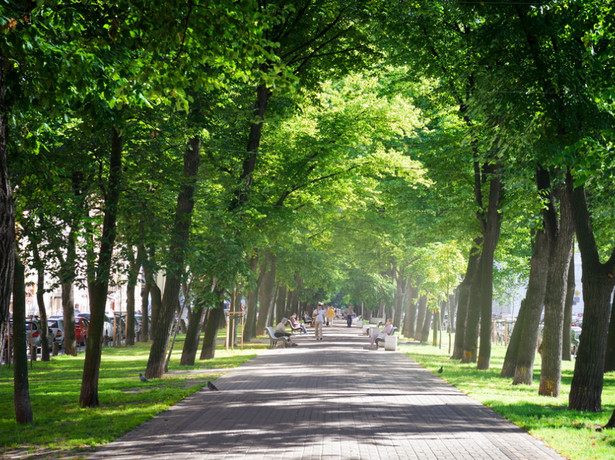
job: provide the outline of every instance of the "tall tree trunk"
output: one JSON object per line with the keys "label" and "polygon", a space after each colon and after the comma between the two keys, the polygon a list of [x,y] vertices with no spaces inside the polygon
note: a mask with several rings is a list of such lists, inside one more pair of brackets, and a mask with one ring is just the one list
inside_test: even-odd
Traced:
{"label": "tall tree trunk", "polygon": [[[91,312],[80,396],[80,407],[95,407],[99,406],[98,391],[98,381],[101,358],[104,321],[113,247],[116,235],[116,223],[121,181],[122,157],[122,138],[118,130],[114,126],[112,133],[109,180],[108,181],[108,192],[106,197],[102,235],[95,276],[92,288],[93,296],[90,300]],[[71,327],[73,323],[65,324],[65,327]]]}
{"label": "tall tree trunk", "polygon": [[244,326],[243,337],[245,341],[250,342],[255,335],[257,311],[258,305],[258,293],[262,278],[263,270],[259,270],[257,251],[254,254],[249,260],[249,264],[251,272],[256,280],[255,286],[247,292],[246,318]]}
{"label": "tall tree trunk", "polygon": [[453,351],[451,359],[462,359],[464,355],[464,345],[469,307],[471,288],[472,283],[478,270],[480,259],[480,247],[482,240],[479,238],[475,238],[469,254],[465,277],[458,287],[458,303],[455,327],[455,335]]}
{"label": "tall tree trunk", "polygon": [[429,335],[431,323],[434,315],[432,310],[428,308],[426,308],[426,310],[424,322],[422,326],[421,339],[422,342],[427,342],[429,339]]}
{"label": "tall tree trunk", "polygon": [[394,327],[400,328],[401,324],[401,320],[402,314],[404,307],[404,302],[406,287],[406,278],[397,270],[395,270],[396,289],[395,300],[395,307],[393,315],[393,321]]}
{"label": "tall tree trunk", "polygon": [[141,300],[142,322],[142,326],[140,335],[139,340],[142,342],[147,342],[149,339],[149,323],[150,325],[149,308],[150,292],[151,284],[147,282],[142,286],[141,293]]}
{"label": "tall tree trunk", "polygon": [[33,417],[29,392],[28,370],[25,315],[25,299],[24,268],[19,259],[15,257],[14,264],[13,303],[13,333],[14,355],[14,402],[16,422],[20,424],[33,423]]}
{"label": "tall tree trunk", "polygon": [[76,237],[74,228],[71,228],[66,241],[67,247],[65,256],[59,253],[57,254],[57,258],[60,262],[61,266],[61,285],[62,305],[64,328],[64,339],[63,346],[65,354],[75,356],[77,355],[76,343],[75,328],[70,326],[75,325],[74,290],[74,281],[76,277]]}
{"label": "tall tree trunk", "polygon": [[269,251],[267,251],[264,262],[266,267],[262,280],[261,287],[259,294],[259,312],[256,329],[256,335],[262,335],[264,334],[270,312],[273,308],[273,303],[275,299],[275,286],[276,264],[276,256]]}
{"label": "tall tree trunk", "polygon": [[562,347],[562,360],[571,361],[571,333],[572,311],[574,298],[575,286],[574,257],[574,244],[573,247],[573,252],[569,266],[569,270],[567,278],[566,294],[564,310],[564,323],[562,333],[563,338]]}
{"label": "tall tree trunk", "polygon": [[469,291],[468,310],[465,328],[462,363],[471,363],[476,362],[477,356],[477,347],[479,331],[480,314],[481,312],[480,305],[480,281],[482,278],[481,272],[484,267],[479,258],[479,266],[474,278],[469,286]]}
{"label": "tall tree trunk", "polygon": [[277,290],[278,294],[276,297],[276,315],[274,321],[275,325],[276,324],[281,321],[282,317],[286,316],[286,311],[287,289],[284,283],[278,283]]}
{"label": "tall tree trunk", "polygon": [[48,345],[48,320],[44,298],[44,293],[45,289],[44,285],[45,281],[44,276],[44,269],[40,265],[37,271],[37,286],[36,295],[39,314],[41,327],[41,340],[42,344],[41,351],[42,349],[41,361],[47,362],[50,361],[50,351]]}
{"label": "tall tree trunk", "polygon": [[215,351],[217,335],[221,319],[224,319],[224,307],[223,290],[218,290],[218,297],[217,306],[209,310],[203,342],[201,351],[200,360],[214,359],[215,355]]}
{"label": "tall tree trunk", "polygon": [[[416,320],[417,308],[418,306],[416,301],[418,294],[418,287],[409,287],[409,292],[406,297],[406,312],[404,320],[403,333],[404,336],[409,338],[413,336],[414,334]],[[407,281],[407,286],[410,286],[410,280]]]}
{"label": "tall tree trunk", "polygon": [[433,314],[433,318],[432,329],[433,333],[432,338],[432,344],[433,346],[437,346],[438,342],[438,333],[440,330],[442,304]]}
{"label": "tall tree trunk", "polygon": [[181,280],[184,269],[184,259],[188,241],[194,203],[194,194],[196,186],[200,156],[201,140],[196,136],[189,141],[184,154],[184,162],[183,179],[180,192],[177,199],[177,206],[173,231],[169,251],[169,259],[162,303],[157,322],[153,331],[153,341],[149,356],[145,374],[147,378],[160,378],[165,372],[165,357],[174,316],[181,286]]}
{"label": "tall tree trunk", "polygon": [[[537,231],[530,263],[530,274],[525,298],[522,303],[507,351],[501,376],[514,377],[513,384],[531,384],[533,379],[533,372],[537,341],[539,333],[540,319],[542,314],[547,283],[550,247],[548,234],[541,229]],[[512,371],[512,375],[505,375],[505,371],[509,367]]]}
{"label": "tall tree trunk", "polygon": [[609,316],[611,304],[610,300],[615,280],[615,250],[613,250],[607,262],[601,263],[591,223],[591,219],[585,198],[584,188],[580,186],[575,188],[573,177],[569,173],[566,178],[567,188],[571,201],[579,249],[582,261],[584,313],[582,338],[580,342],[569,397],[569,408],[573,410],[581,410],[597,412],[601,410],[601,400]]}
{"label": "tall tree trunk", "polygon": [[[560,223],[553,241],[549,263],[549,270],[547,282],[548,289],[545,295],[545,312],[542,349],[542,361],[539,394],[545,396],[559,397],[561,382],[561,364],[562,336],[564,317],[564,307],[566,296],[568,274],[573,252],[574,236],[574,227],[569,198],[566,193],[562,193],[560,201]],[[556,211],[554,211],[554,218],[556,218]]]}
{"label": "tall tree trunk", "polygon": [[487,370],[490,366],[491,348],[492,313],[493,283],[493,270],[494,254],[499,240],[502,216],[499,208],[503,189],[500,176],[494,167],[489,169],[488,174],[494,174],[490,179],[490,190],[486,221],[483,233],[484,237],[483,249],[481,254],[480,289],[481,328],[480,339],[480,347],[477,365],[477,369]]}
{"label": "tall tree trunk", "polygon": [[424,324],[427,311],[427,295],[423,295],[419,298],[418,305],[418,309],[415,329],[413,337],[416,340],[420,342],[423,341],[423,337],[422,333],[423,329],[423,324]]}
{"label": "tall tree trunk", "polygon": [[188,327],[180,361],[180,365],[194,365],[196,358],[196,354],[198,349],[200,332],[202,329],[205,316],[207,310],[204,306],[200,305],[194,307],[190,313],[188,323]]}
{"label": "tall tree trunk", "polygon": [[[609,324],[605,362],[605,372],[609,372],[615,370],[615,294],[612,298],[611,314]],[[575,264],[571,264],[572,267]]]}
{"label": "tall tree trunk", "polygon": [[[48,320],[44,297],[45,289],[45,266],[41,259],[38,247],[38,243],[33,239],[31,240],[33,265],[37,272],[36,295],[37,303],[41,326],[41,340],[42,344],[48,344]],[[41,361],[48,362],[50,359],[50,351],[48,346],[42,346],[42,350]]]}
{"label": "tall tree trunk", "polygon": [[127,303],[126,320],[126,345],[130,346],[135,344],[135,288],[137,283],[139,271],[140,269],[138,257],[134,256],[132,245],[129,248],[129,264],[130,264],[128,276],[127,289],[127,295],[126,299]]}
{"label": "tall tree trunk", "polygon": [[5,57],[0,56],[0,324],[9,324],[9,307],[14,274],[15,252],[15,214],[12,190],[9,180],[7,146],[7,124],[9,109],[6,93],[5,71],[10,67]]}

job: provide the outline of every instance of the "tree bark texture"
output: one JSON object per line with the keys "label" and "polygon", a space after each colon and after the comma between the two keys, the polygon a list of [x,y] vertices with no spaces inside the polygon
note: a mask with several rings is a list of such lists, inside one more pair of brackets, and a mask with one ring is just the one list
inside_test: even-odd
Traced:
{"label": "tree bark texture", "polygon": [[[536,236],[530,261],[530,274],[525,298],[522,302],[523,315],[519,314],[507,352],[503,370],[509,365],[513,370],[513,384],[531,384],[533,379],[533,370],[540,324],[540,319],[542,314],[547,283],[550,247],[548,234],[541,229],[536,232]],[[516,335],[516,328],[519,328],[518,339]],[[509,359],[509,350],[511,354]]]}
{"label": "tree bark texture", "polygon": [[215,355],[215,350],[217,334],[221,320],[224,318],[224,308],[223,291],[219,291],[219,296],[218,305],[214,308],[209,310],[209,314],[207,318],[206,328],[205,332],[200,356],[200,360],[214,359]]}
{"label": "tree bark texture", "polygon": [[424,321],[422,326],[421,339],[422,342],[428,342],[429,338],[430,328],[432,320],[434,316],[432,309],[426,308],[425,316]]}
{"label": "tree bark texture", "polygon": [[134,257],[132,246],[129,249],[129,269],[127,287],[127,294],[126,301],[127,305],[126,318],[126,345],[130,346],[135,344],[135,305],[136,301],[135,296],[135,290],[138,278],[140,267],[138,257]]}
{"label": "tree bark texture", "polygon": [[13,329],[14,363],[14,401],[16,422],[20,424],[33,423],[33,416],[29,392],[27,349],[25,315],[26,305],[25,298],[24,267],[18,259],[14,259],[13,308]]}
{"label": "tree bark texture", "polygon": [[615,370],[615,295],[613,295],[612,298],[611,314],[609,324],[605,362],[605,372],[609,372]]}
{"label": "tree bark texture", "polygon": [[401,274],[399,270],[395,270],[396,277],[395,278],[396,284],[395,303],[395,307],[393,317],[393,321],[394,327],[400,328],[401,322],[402,312],[404,308],[404,302],[406,290],[406,277]]}
{"label": "tree bark texture", "polygon": [[38,308],[41,327],[41,341],[43,345],[41,349],[42,350],[41,361],[47,362],[50,361],[50,352],[49,347],[45,345],[48,344],[48,320],[44,298],[45,283],[44,274],[44,270],[40,265],[37,271],[37,287],[36,296]]}
{"label": "tree bark texture", "polygon": [[200,138],[196,137],[189,141],[184,153],[184,160],[183,181],[178,197],[174,226],[169,250],[169,254],[164,291],[161,308],[153,332],[153,341],[145,374],[147,378],[161,378],[165,371],[165,358],[170,334],[181,286],[181,279],[183,274],[185,253],[188,243],[189,233],[194,205],[194,195],[198,173],[201,143]]}
{"label": "tree bark texture", "polygon": [[567,190],[570,197],[578,243],[582,261],[582,277],[584,308],[583,330],[578,352],[569,397],[569,408],[575,410],[600,411],[607,337],[610,304],[610,297],[612,293],[615,279],[615,249],[606,263],[601,263],[591,223],[591,219],[585,198],[583,186],[574,187],[574,180],[569,173],[566,180]]}
{"label": "tree bark texture", "polygon": [[[408,293],[405,298],[406,308],[406,312],[404,320],[403,333],[404,336],[409,338],[414,335],[415,325],[416,321],[417,307],[418,306],[416,301],[418,294],[418,287],[408,287]],[[410,281],[409,279],[406,286],[410,286]]]}
{"label": "tree bark texture", "polygon": [[425,323],[425,319],[427,312],[427,295],[422,295],[419,299],[415,330],[413,338],[419,342],[423,341],[423,334],[422,336],[424,321]]}
{"label": "tree bark texture", "polygon": [[15,214],[12,190],[9,180],[7,145],[7,136],[8,104],[6,98],[5,65],[5,59],[0,55],[0,324],[9,324],[9,306],[13,281],[15,257]]}
{"label": "tree bark texture", "polygon": [[468,310],[465,328],[462,363],[472,363],[477,361],[477,352],[480,315],[481,311],[480,306],[480,286],[481,272],[484,266],[479,262],[478,269],[473,280],[469,286],[469,291]]}
{"label": "tree bark texture", "polygon": [[488,370],[490,365],[491,347],[492,313],[493,283],[493,270],[494,254],[499,240],[502,216],[499,208],[503,189],[500,174],[496,172],[495,167],[489,169],[488,174],[494,174],[490,179],[489,198],[487,212],[483,234],[483,247],[481,255],[480,288],[481,331],[480,336],[480,347],[477,365],[477,369]]}
{"label": "tree bark texture", "polygon": [[267,251],[264,259],[265,266],[259,294],[259,311],[256,329],[256,335],[259,336],[264,334],[270,312],[272,310],[275,297],[276,256],[269,251]]}
{"label": "tree bark texture", "polygon": [[573,248],[573,252],[569,266],[569,270],[567,278],[566,295],[564,309],[564,321],[562,333],[563,340],[562,343],[562,360],[569,361],[571,360],[571,330],[572,314],[575,286],[574,255],[574,245]]}
{"label": "tree bark texture", "polygon": [[[91,284],[93,296],[90,300],[90,309],[91,313],[86,347],[86,351],[80,396],[80,407],[99,407],[98,388],[98,381],[101,358],[106,304],[111,266],[112,255],[116,234],[116,224],[121,185],[122,153],[122,138],[118,130],[114,127],[112,131],[111,152],[110,156],[108,188],[104,206],[105,207],[102,234],[95,277]],[[65,324],[69,328],[73,323]]]}
{"label": "tree bark texture", "polygon": [[[570,204],[570,197],[562,190],[560,196],[559,224],[547,226],[547,231],[552,232],[547,283],[548,288],[545,295],[545,311],[543,337],[541,352],[542,360],[539,394],[545,396],[559,397],[561,385],[561,364],[562,336],[564,317],[564,307],[567,289],[569,269],[573,253],[574,235],[574,224]],[[554,205],[549,205],[546,212],[550,213],[552,221],[557,222],[557,211]]]}
{"label": "tree bark texture", "polygon": [[464,344],[471,291],[471,285],[479,266],[480,258],[480,245],[482,241],[480,238],[476,238],[470,251],[465,275],[463,280],[458,287],[458,303],[455,327],[456,334],[455,335],[452,359],[462,359],[464,355]]}
{"label": "tree bark texture", "polygon": [[196,358],[196,354],[198,349],[200,334],[207,309],[203,306],[195,306],[190,313],[188,321],[188,327],[180,361],[180,365],[194,365]]}

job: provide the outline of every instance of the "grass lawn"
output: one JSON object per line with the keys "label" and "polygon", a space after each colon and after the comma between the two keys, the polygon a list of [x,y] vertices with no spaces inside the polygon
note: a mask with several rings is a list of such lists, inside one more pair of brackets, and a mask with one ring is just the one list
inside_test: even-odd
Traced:
{"label": "grass lawn", "polygon": [[[149,353],[150,344],[140,343],[132,347],[104,347],[99,382],[100,408],[82,408],[78,405],[84,357],[83,351],[76,357],[60,355],[47,362],[34,362],[29,372],[30,393],[34,422],[30,425],[18,425],[15,421],[13,398],[13,369],[4,365],[0,374],[0,458],[83,458],[97,446],[110,442],[166,409],[180,400],[201,389],[210,380],[214,380],[223,373],[225,368],[233,368],[254,357],[258,353],[268,347],[268,342],[245,344],[243,352],[239,347],[226,351],[223,345],[218,345],[215,359],[206,361],[197,360],[195,366],[179,366],[184,337],[179,335],[169,366],[169,372],[163,378],[140,382],[138,374],[145,371]],[[224,329],[218,337],[224,339]]]}
{"label": "grass lawn", "polygon": [[615,430],[595,431],[596,427],[606,424],[615,406],[615,376],[613,372],[606,374],[602,396],[602,413],[572,411],[567,409],[569,392],[575,362],[563,362],[561,396],[557,398],[538,396],[538,385],[540,374],[540,355],[536,357],[534,380],[532,385],[511,385],[512,379],[499,378],[506,349],[502,346],[493,345],[490,371],[478,371],[475,364],[464,364],[449,359],[447,338],[443,338],[442,349],[429,345],[401,345],[401,349],[427,369],[435,372],[443,365],[443,371],[439,376],[476,400],[491,408],[554,449],[563,456],[575,460],[604,459],[615,459]]}

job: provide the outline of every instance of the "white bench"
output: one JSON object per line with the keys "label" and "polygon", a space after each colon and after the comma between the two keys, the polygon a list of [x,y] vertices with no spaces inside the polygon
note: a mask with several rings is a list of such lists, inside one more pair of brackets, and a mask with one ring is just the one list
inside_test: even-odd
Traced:
{"label": "white bench", "polygon": [[289,337],[284,336],[280,337],[276,337],[274,331],[273,327],[269,326],[265,326],[267,327],[265,328],[270,340],[270,348],[274,348],[277,343],[279,342],[283,342],[285,347],[286,347],[290,344],[290,340]]}

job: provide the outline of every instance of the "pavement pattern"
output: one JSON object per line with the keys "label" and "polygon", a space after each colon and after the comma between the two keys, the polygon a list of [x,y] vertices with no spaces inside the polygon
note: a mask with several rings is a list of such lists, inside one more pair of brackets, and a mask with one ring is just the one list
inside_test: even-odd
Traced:
{"label": "pavement pattern", "polygon": [[312,329],[307,335],[293,335],[298,347],[269,350],[247,363],[230,371],[214,382],[220,391],[201,390],[88,457],[92,459],[363,459],[455,459],[459,460],[556,459],[563,458],[516,426],[446,383],[399,351],[367,350],[363,348],[369,341],[358,326],[349,327],[340,322],[324,329],[324,341],[315,341]]}

